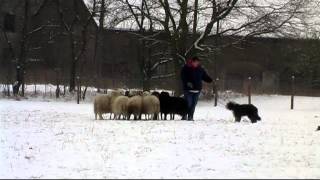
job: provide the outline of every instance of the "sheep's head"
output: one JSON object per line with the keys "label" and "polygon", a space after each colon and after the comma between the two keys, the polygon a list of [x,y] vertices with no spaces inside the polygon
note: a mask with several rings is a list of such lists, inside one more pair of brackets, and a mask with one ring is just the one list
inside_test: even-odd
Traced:
{"label": "sheep's head", "polygon": [[168,92],[162,91],[160,94],[161,97],[170,97],[170,94]]}
{"label": "sheep's head", "polygon": [[154,91],[154,93],[153,91],[151,95],[153,95],[159,98],[160,97],[160,93],[156,91]]}
{"label": "sheep's head", "polygon": [[121,91],[115,90],[117,91],[112,91],[111,94],[112,97],[117,97],[122,95]]}
{"label": "sheep's head", "polygon": [[143,94],[143,96],[147,96],[151,94],[150,93],[149,91],[144,91]]}

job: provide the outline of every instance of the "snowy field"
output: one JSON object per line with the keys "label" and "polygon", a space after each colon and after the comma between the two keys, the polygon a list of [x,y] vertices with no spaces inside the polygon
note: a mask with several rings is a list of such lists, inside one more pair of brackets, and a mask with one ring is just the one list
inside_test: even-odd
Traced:
{"label": "snowy field", "polygon": [[[0,99],[0,178],[320,178],[320,132],[315,131],[320,122],[320,98],[296,97],[296,107],[294,111],[289,110],[290,98],[286,96],[253,96],[253,103],[259,107],[262,118],[262,122],[255,124],[250,124],[247,119],[239,124],[235,124],[231,113],[222,106],[214,108],[211,102],[201,102],[196,112],[196,122],[178,121],[95,121],[90,102],[78,105],[73,102],[48,102],[37,99],[20,101],[5,99]],[[236,102],[245,102],[247,98],[236,98]]]}

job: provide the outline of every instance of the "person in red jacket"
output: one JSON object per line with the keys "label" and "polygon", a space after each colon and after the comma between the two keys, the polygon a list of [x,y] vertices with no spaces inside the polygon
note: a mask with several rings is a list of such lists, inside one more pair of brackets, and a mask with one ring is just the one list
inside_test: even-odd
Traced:
{"label": "person in red jacket", "polygon": [[204,81],[210,84],[213,80],[212,79],[202,67],[200,63],[200,59],[198,57],[194,57],[190,59],[189,59],[184,66],[181,71],[181,76],[184,93],[184,96],[188,103],[189,111],[188,116],[188,120],[193,120],[193,117],[200,93],[202,89],[202,81]]}

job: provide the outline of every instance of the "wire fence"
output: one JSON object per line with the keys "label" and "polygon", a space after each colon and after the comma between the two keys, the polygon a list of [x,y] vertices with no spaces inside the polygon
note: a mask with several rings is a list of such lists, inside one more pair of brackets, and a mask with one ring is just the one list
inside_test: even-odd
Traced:
{"label": "wire fence", "polygon": [[[214,100],[216,107],[219,101],[227,101],[230,96],[248,96],[248,103],[251,103],[251,96],[254,94],[268,94],[291,95],[291,108],[294,109],[294,96],[320,96],[320,88],[319,81],[292,76],[289,76],[280,80],[276,80],[264,82],[260,77],[232,78],[216,78],[213,83],[209,84],[204,83],[203,90],[199,99],[206,100]],[[127,78],[107,78],[99,79],[95,78],[79,77],[76,82],[77,86],[74,94],[68,94],[69,86],[68,88],[69,78],[53,78],[43,77],[39,80],[27,76],[26,80],[27,88],[28,88],[26,96],[41,96],[54,98],[57,97],[57,93],[65,97],[67,93],[67,97],[71,99],[76,98],[78,101],[85,100],[86,96],[90,101],[96,94],[99,89],[101,93],[107,93],[108,89],[119,89],[119,88],[127,90],[134,89],[142,89],[144,81],[140,78],[135,77]],[[174,91],[174,87],[178,85],[174,78],[169,78],[167,79],[154,79],[149,81],[150,89],[159,91],[164,90]],[[7,96],[12,95],[12,85],[7,83],[12,81],[9,81],[4,78],[0,78],[1,90],[3,96]],[[59,89],[57,88],[57,84],[59,85]]]}

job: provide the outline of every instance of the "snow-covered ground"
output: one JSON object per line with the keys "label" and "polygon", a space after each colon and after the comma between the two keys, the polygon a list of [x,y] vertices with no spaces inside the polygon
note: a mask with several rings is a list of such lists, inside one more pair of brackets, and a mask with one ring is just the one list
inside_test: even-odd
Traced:
{"label": "snow-covered ground", "polygon": [[[256,124],[251,124],[246,120],[239,124],[234,124],[231,112],[225,110],[223,106],[215,108],[212,102],[200,102],[196,113],[194,122],[180,121],[95,121],[91,103],[77,105],[73,102],[45,102],[37,100],[19,101],[4,99],[0,99],[0,178],[320,178],[320,132],[315,131],[320,122],[320,98],[306,97],[296,97],[296,110],[289,110],[290,98],[286,96],[253,96],[253,103],[259,107],[263,121]],[[233,100],[240,102],[245,102],[247,98],[241,97]]]}

